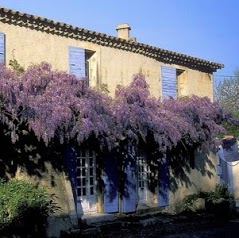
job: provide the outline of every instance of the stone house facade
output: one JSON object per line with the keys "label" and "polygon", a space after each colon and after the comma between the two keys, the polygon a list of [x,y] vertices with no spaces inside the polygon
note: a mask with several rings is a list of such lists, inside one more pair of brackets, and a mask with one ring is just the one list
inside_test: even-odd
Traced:
{"label": "stone house facade", "polygon": [[[0,7],[0,61],[8,65],[10,60],[16,60],[25,68],[32,64],[39,63],[43,61],[50,63],[54,69],[66,71],[87,79],[89,86],[99,88],[105,87],[113,96],[117,85],[128,85],[131,81],[133,74],[140,72],[144,74],[150,87],[150,92],[152,96],[164,98],[171,96],[175,98],[193,95],[206,96],[213,100],[213,73],[222,68],[221,64],[137,42],[136,38],[130,37],[130,26],[126,24],[117,25],[117,37],[73,26],[60,22]],[[73,161],[69,170],[69,174],[59,173],[54,170],[50,163],[47,164],[47,169],[41,183],[49,186],[49,190],[57,195],[58,203],[61,208],[60,215],[71,215],[71,217],[81,217],[86,214],[101,213],[134,212],[139,209],[147,207],[162,207],[170,211],[175,211],[185,195],[195,192],[201,189],[212,190],[218,181],[216,170],[217,161],[216,156],[212,153],[195,152],[195,165],[188,170],[184,169],[185,179],[174,177],[174,189],[170,187],[166,175],[168,168],[165,164],[161,166],[162,172],[159,180],[163,181],[164,186],[158,184],[153,192],[148,187],[148,182],[151,172],[143,149],[137,156],[136,162],[126,167],[125,173],[130,184],[127,188],[129,194],[123,198],[119,196],[117,188],[117,178],[112,171],[118,165],[106,154],[104,172],[100,175],[104,183],[103,192],[99,194],[97,190],[97,175],[96,171],[97,157],[91,149],[72,148],[66,148],[67,158]],[[29,177],[19,169],[16,177]],[[55,179],[55,187],[51,186],[49,181],[53,174]]]}

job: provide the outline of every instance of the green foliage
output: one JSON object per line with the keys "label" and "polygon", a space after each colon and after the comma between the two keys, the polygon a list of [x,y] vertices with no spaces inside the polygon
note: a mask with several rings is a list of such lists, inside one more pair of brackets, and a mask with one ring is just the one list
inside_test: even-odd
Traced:
{"label": "green foliage", "polygon": [[[226,132],[228,135],[232,135],[236,138],[239,138],[239,126],[231,123],[225,122],[223,124],[224,129],[225,127]],[[223,136],[222,137],[223,139]]]}
{"label": "green foliage", "polygon": [[223,185],[217,184],[214,191],[209,192],[201,191],[200,191],[197,193],[186,196],[183,202],[184,210],[190,210],[197,199],[201,198],[205,199],[206,205],[209,204],[215,203],[219,200],[227,200],[233,199],[233,197],[230,193],[227,186]]}
{"label": "green foliage", "polygon": [[20,73],[20,74],[24,72],[25,71],[23,67],[20,65],[16,59],[11,60],[9,61],[9,65],[12,69],[18,73]]}
{"label": "green foliage", "polygon": [[216,184],[215,190],[211,192],[208,192],[207,195],[207,200],[210,201],[214,201],[220,199],[232,199],[233,197],[230,193],[227,186],[218,184],[217,186]]}
{"label": "green foliage", "polygon": [[36,229],[36,227],[40,227],[44,226],[47,216],[53,212],[57,208],[47,193],[44,188],[38,188],[31,183],[26,181],[18,180],[14,179],[7,182],[0,180],[0,229],[1,233],[8,232],[15,232],[15,234],[21,234],[25,232],[32,232],[31,229]]}
{"label": "green foliage", "polygon": [[239,114],[239,103],[238,105],[239,99],[239,93],[238,89],[239,85],[239,69],[237,69],[234,71],[234,75],[231,77],[225,78],[217,85],[215,94],[215,98],[216,100],[225,111],[231,113],[234,117],[238,118]]}
{"label": "green foliage", "polygon": [[191,210],[192,207],[196,200],[200,198],[206,199],[208,195],[208,193],[207,192],[199,191],[198,193],[192,194],[185,197],[183,201],[184,210],[188,211]]}
{"label": "green foliage", "polygon": [[108,88],[108,84],[101,84],[100,86],[100,90],[104,93],[109,94],[110,92]]}

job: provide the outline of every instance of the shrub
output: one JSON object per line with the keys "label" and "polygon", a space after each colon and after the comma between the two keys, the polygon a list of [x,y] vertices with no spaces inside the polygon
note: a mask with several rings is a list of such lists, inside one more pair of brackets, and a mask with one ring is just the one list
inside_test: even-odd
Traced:
{"label": "shrub", "polygon": [[214,201],[218,199],[232,199],[233,197],[230,193],[227,186],[218,184],[217,186],[216,184],[215,190],[213,192],[209,192],[207,198],[210,201]]}
{"label": "shrub", "polygon": [[190,211],[192,210],[193,206],[198,199],[201,198],[206,199],[207,195],[207,192],[200,191],[200,192],[186,196],[183,201],[183,209],[186,211]]}
{"label": "shrub", "polygon": [[[229,216],[231,212],[231,202],[233,201],[233,197],[230,193],[227,186],[218,184],[217,186],[216,184],[215,190],[210,192],[201,191],[197,193],[186,196],[183,202],[183,207],[185,211],[192,211],[196,201],[200,198],[204,199],[205,201],[205,206],[206,210],[210,213],[214,213],[219,218],[222,216],[226,217],[225,218]],[[218,213],[222,214],[219,216],[220,215]]]}
{"label": "shrub", "polygon": [[39,234],[43,232],[46,221],[47,216],[55,210],[55,204],[54,204],[44,188],[38,188],[30,182],[19,180],[14,179],[7,182],[0,180],[0,232],[4,234],[20,234],[20,235],[33,234],[36,232]]}
{"label": "shrub", "polygon": [[234,214],[235,210],[234,198],[232,194],[230,194],[230,193],[227,186],[223,185],[217,185],[215,189],[215,191],[211,192],[208,193],[206,204],[207,211],[214,214],[218,222],[223,222],[227,220]]}

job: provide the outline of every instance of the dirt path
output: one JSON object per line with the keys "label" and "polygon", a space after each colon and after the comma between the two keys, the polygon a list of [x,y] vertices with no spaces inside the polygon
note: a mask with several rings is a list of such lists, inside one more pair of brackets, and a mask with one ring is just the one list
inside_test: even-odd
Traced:
{"label": "dirt path", "polygon": [[239,238],[239,219],[235,219],[220,225],[215,225],[209,224],[207,225],[205,221],[197,221],[197,223],[193,222],[174,224],[168,224],[165,230],[161,227],[157,225],[144,227],[131,227],[133,228],[128,227],[124,229],[121,229],[117,231],[109,230],[100,234],[96,237],[113,238],[171,238]]}
{"label": "dirt path", "polygon": [[173,234],[169,235],[161,236],[163,238],[189,238],[187,237],[194,238],[238,238],[239,236],[239,219],[235,219],[228,222],[227,223],[220,226],[204,230],[177,234]]}

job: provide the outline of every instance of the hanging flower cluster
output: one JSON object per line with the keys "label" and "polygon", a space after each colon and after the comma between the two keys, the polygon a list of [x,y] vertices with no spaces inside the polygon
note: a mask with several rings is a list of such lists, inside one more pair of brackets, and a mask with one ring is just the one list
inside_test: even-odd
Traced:
{"label": "hanging flower cluster", "polygon": [[210,102],[209,98],[202,98],[194,96],[175,100],[171,98],[163,101],[150,96],[149,87],[142,74],[134,75],[132,83],[126,87],[121,86],[117,88],[114,98],[89,87],[80,79],[66,73],[53,70],[49,64],[45,63],[29,67],[24,73],[19,74],[4,67],[4,65],[0,65],[0,119],[1,123],[6,125],[11,134],[12,142],[16,141],[21,130],[19,126],[24,125],[47,144],[52,140],[56,138],[62,143],[66,142],[72,139],[77,140],[79,144],[94,136],[102,146],[106,146],[110,149],[116,146],[122,141],[129,141],[137,143],[141,140],[147,142],[147,137],[149,134],[153,135],[153,142],[157,144],[160,149],[169,149],[176,145],[181,141],[190,145],[194,143],[212,143],[216,134],[224,131],[220,124],[223,119],[223,113],[218,105]]}

